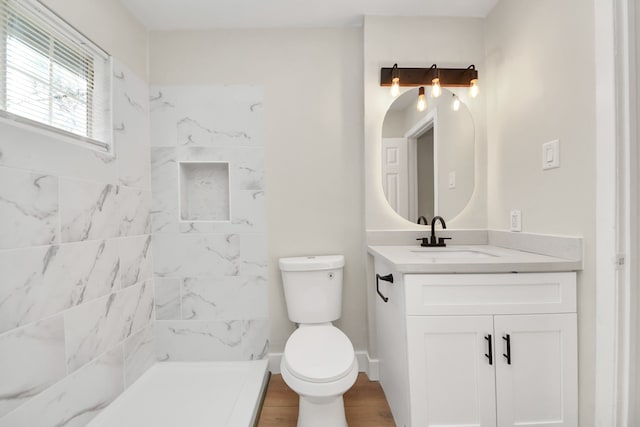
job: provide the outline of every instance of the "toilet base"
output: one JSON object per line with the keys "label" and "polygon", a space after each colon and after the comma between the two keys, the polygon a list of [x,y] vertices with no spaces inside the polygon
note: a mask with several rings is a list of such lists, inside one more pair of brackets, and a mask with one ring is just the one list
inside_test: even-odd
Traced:
{"label": "toilet base", "polygon": [[343,399],[342,395],[325,397],[319,397],[305,396],[301,395],[299,402],[299,411],[297,427],[347,427]]}

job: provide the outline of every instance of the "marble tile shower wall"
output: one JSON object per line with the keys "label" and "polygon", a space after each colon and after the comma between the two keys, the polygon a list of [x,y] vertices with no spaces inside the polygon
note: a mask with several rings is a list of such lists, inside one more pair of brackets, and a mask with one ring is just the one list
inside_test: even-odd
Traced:
{"label": "marble tile shower wall", "polygon": [[122,65],[114,65],[114,123],[115,157],[7,124],[0,125],[0,427],[42,426],[83,426],[155,362],[153,319],[154,302],[152,277],[150,164],[148,86]]}
{"label": "marble tile shower wall", "polygon": [[[264,175],[263,96],[261,88],[249,86],[152,86],[150,90],[151,100],[151,166],[153,202],[152,217],[156,306],[156,350],[159,361],[247,360],[264,358],[268,351],[268,304]],[[198,162],[198,167],[189,166],[190,176],[180,170],[180,162]],[[197,222],[183,212],[190,206],[197,206]],[[211,168],[211,174],[207,174],[207,162],[222,162],[229,166]],[[220,173],[228,170],[228,176],[222,179],[229,192],[220,190]],[[225,217],[228,212],[228,220],[206,220],[206,214]],[[212,193],[225,195],[213,201]]]}

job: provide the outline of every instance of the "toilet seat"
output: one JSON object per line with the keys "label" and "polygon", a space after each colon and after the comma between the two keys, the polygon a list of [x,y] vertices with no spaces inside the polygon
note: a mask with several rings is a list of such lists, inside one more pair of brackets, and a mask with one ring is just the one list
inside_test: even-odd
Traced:
{"label": "toilet seat", "polygon": [[352,344],[346,335],[336,327],[329,324],[299,327],[286,342],[283,358],[284,365],[291,374],[301,380],[316,383],[325,383],[337,381],[350,373],[353,369],[355,358],[355,354]]}

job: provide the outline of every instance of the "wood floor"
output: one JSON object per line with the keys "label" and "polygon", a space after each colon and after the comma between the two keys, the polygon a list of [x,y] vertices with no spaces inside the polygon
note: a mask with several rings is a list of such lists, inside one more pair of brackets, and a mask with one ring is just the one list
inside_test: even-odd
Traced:
{"label": "wood floor", "polygon": [[[349,427],[395,427],[389,407],[379,383],[370,381],[364,373],[360,373],[355,384],[344,396],[345,413]],[[283,381],[281,375],[272,375],[267,391],[258,427],[296,427],[298,408],[298,396]]]}

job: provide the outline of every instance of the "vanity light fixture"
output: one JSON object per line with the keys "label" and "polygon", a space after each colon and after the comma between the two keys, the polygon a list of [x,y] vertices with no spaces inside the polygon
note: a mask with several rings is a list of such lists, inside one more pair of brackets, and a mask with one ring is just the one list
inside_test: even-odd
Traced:
{"label": "vanity light fixture", "polygon": [[465,87],[469,88],[471,97],[476,97],[479,91],[478,84],[478,71],[474,65],[464,68],[439,68],[434,64],[428,68],[399,68],[396,63],[391,67],[385,67],[381,68],[380,77],[380,85],[383,87],[391,86],[391,92],[394,97],[399,93],[400,86],[409,87],[432,86],[431,96],[436,97],[440,95],[442,87]]}
{"label": "vanity light fixture", "polygon": [[398,96],[399,92],[400,85],[399,82],[399,76],[397,64],[394,64],[394,65],[391,72],[391,79],[392,84],[391,85],[391,95],[394,97]]}
{"label": "vanity light fixture", "polygon": [[417,105],[417,109],[419,112],[423,112],[426,108],[427,105],[425,97],[425,90],[424,86],[420,86],[422,87],[419,87],[419,93]]}
{"label": "vanity light fixture", "polygon": [[461,102],[459,98],[458,98],[456,94],[452,94],[453,99],[452,106],[453,111],[459,111],[459,110],[461,106]]}

